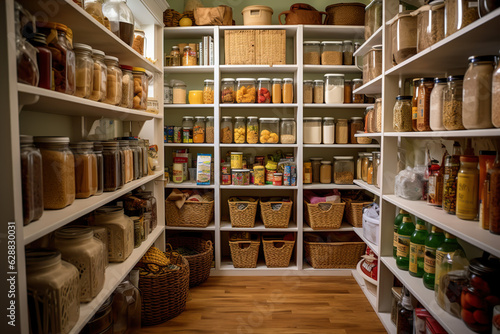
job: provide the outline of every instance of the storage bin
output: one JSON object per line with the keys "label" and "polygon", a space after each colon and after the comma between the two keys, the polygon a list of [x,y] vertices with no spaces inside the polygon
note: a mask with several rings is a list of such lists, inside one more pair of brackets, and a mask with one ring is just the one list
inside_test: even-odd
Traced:
{"label": "storage bin", "polygon": [[178,209],[174,202],[166,200],[165,203],[165,213],[167,226],[197,227],[207,227],[213,219],[213,215],[214,201],[204,202],[196,202],[186,201],[180,210]]}
{"label": "storage bin", "polygon": [[376,245],[380,244],[379,243],[378,234],[380,224],[380,220],[369,217],[365,215],[363,215],[363,224],[362,222],[363,230],[363,234],[366,239]]}
{"label": "storage bin", "polygon": [[432,4],[424,5],[412,13],[413,16],[417,16],[417,53],[422,51],[434,44],[438,42],[444,38],[444,26],[445,22],[444,17],[444,0],[440,0],[436,1],[433,1]]}
{"label": "storage bin", "polygon": [[363,227],[363,208],[367,205],[372,204],[372,201],[368,200],[354,200],[350,198],[342,198],[343,202],[345,202],[346,206],[345,211],[345,215],[348,223],[354,227],[359,228]]}
{"label": "storage bin", "polygon": [[257,265],[260,243],[260,238],[256,235],[252,235],[252,240],[245,240],[229,241],[230,248],[232,261],[235,268],[255,268]]}
{"label": "storage bin", "polygon": [[355,233],[331,233],[328,239],[332,239],[335,241],[324,242],[310,241],[307,237],[304,242],[305,256],[307,262],[315,269],[338,268],[355,268],[360,258],[365,252],[366,247],[365,243],[354,234]]}
{"label": "storage bin", "polygon": [[365,9],[365,32],[364,34],[365,40],[369,39],[382,25],[382,0],[372,0],[369,5]]}
{"label": "storage bin", "polygon": [[194,237],[173,237],[166,240],[171,245],[174,250],[178,249],[180,247],[184,247],[198,252],[198,254],[192,255],[186,255],[182,256],[189,262],[189,287],[191,288],[199,285],[207,280],[210,274],[213,258],[213,246],[212,241]]}
{"label": "storage bin", "polygon": [[232,227],[254,227],[257,210],[257,208],[259,201],[257,198],[255,201],[250,201],[250,198],[241,197],[241,200],[236,201],[232,201],[228,200],[230,219]]}
{"label": "storage bin", "polygon": [[363,26],[365,23],[365,5],[361,3],[343,3],[333,4],[326,7],[325,10],[328,13],[325,24],[330,25],[358,25]]}
{"label": "storage bin", "polygon": [[405,11],[398,14],[390,21],[392,38],[392,60],[394,64],[399,64],[417,53],[417,17],[410,14],[410,11]]}
{"label": "storage bin", "polygon": [[243,65],[247,64],[254,65],[282,65],[286,64],[286,30],[228,30],[224,32],[225,54],[225,65]]}
{"label": "storage bin", "polygon": [[290,262],[294,247],[295,243],[295,240],[287,240],[279,239],[275,236],[271,235],[262,235],[262,241],[264,254],[266,265],[269,268],[288,267]]}
{"label": "storage bin", "polygon": [[242,11],[244,25],[272,25],[272,19],[273,11],[271,7],[258,5],[249,6],[245,7]]}
{"label": "storage bin", "polygon": [[363,56],[363,84],[365,84],[382,74],[382,45],[374,45],[368,53]]}
{"label": "storage bin", "polygon": [[311,204],[304,200],[305,207],[304,211],[306,222],[313,230],[322,229],[338,229],[341,225],[345,207],[345,203],[341,203],[325,202],[315,204]]}
{"label": "storage bin", "polygon": [[291,200],[289,202],[277,201],[266,201],[266,199],[261,199],[260,203],[261,215],[262,220],[266,228],[288,228],[289,223],[293,204]]}

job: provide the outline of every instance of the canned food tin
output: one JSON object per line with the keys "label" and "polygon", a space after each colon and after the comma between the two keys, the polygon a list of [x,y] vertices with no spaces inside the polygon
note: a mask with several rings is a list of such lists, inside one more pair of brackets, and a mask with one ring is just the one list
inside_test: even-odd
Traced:
{"label": "canned food tin", "polygon": [[224,174],[222,175],[221,176],[221,184],[224,185],[231,185],[232,181],[231,174]]}
{"label": "canned food tin", "polygon": [[253,172],[254,178],[254,185],[264,185],[265,183],[265,170],[264,166],[258,165],[256,166],[254,166],[254,174]]}
{"label": "canned food tin", "polygon": [[231,173],[231,164],[229,163],[222,163],[221,166],[221,174],[224,175],[230,175]]}
{"label": "canned food tin", "polygon": [[174,127],[174,135],[173,142],[176,143],[181,143],[182,141],[182,127]]}
{"label": "canned food tin", "polygon": [[243,167],[243,153],[241,152],[231,152],[231,169],[242,169]]}
{"label": "canned food tin", "polygon": [[283,177],[282,173],[274,173],[273,184],[273,186],[280,186],[282,185]]}

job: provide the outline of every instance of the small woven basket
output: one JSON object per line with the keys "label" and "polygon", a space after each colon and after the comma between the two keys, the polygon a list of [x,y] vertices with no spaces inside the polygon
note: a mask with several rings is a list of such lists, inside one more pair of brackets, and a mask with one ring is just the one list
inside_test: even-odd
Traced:
{"label": "small woven basket", "polygon": [[230,219],[232,227],[242,227],[249,228],[254,227],[258,204],[260,200],[255,200],[254,202],[246,201],[230,201],[228,200]]}
{"label": "small woven basket", "polygon": [[278,267],[288,267],[290,262],[291,257],[294,249],[295,241],[265,239],[263,236],[262,238],[263,247],[266,266],[271,268]]}
{"label": "small woven basket", "polygon": [[372,138],[366,137],[356,137],[357,143],[360,144],[371,144],[372,142]]}
{"label": "small woven basket", "polygon": [[197,286],[206,281],[210,275],[213,258],[213,246],[212,241],[194,237],[173,237],[167,239],[167,242],[172,245],[174,250],[180,247],[185,247],[197,251],[199,254],[183,256],[188,261],[190,270],[189,285],[190,288]]}
{"label": "small woven basket", "polygon": [[365,253],[366,246],[364,242],[331,242],[327,243],[323,242],[312,242],[304,241],[305,247],[305,255],[307,262],[311,264],[312,267],[316,269],[335,268],[356,268],[357,263],[362,255]]}
{"label": "small woven basket", "polygon": [[339,3],[327,6],[325,10],[328,14],[326,23],[324,24],[331,25],[358,25],[362,26],[365,22],[365,4],[352,2],[354,3]]}
{"label": "small woven basket", "polygon": [[345,207],[345,203],[341,203],[325,202],[315,204],[311,204],[306,201],[304,201],[306,207],[304,212],[305,216],[306,222],[313,230],[324,229],[338,229],[341,225]]}
{"label": "small woven basket", "polygon": [[204,202],[196,202],[186,201],[180,210],[178,209],[174,202],[166,200],[165,203],[165,209],[166,225],[169,226],[196,227],[207,227],[213,219],[213,215],[214,201]]}
{"label": "small woven basket", "polygon": [[175,27],[179,26],[179,21],[182,16],[180,13],[172,9],[168,9],[164,11],[163,16],[163,21],[165,26],[168,27]]}
{"label": "small woven basket", "polygon": [[350,224],[354,227],[361,228],[362,226],[362,215],[364,206],[373,203],[373,201],[363,201],[353,200],[349,198],[344,198],[343,200],[346,204],[346,208],[345,212],[346,218],[349,224]]}
{"label": "small woven basket", "polygon": [[255,240],[247,241],[229,241],[230,248],[232,261],[235,268],[255,268],[257,265],[260,244],[260,240],[254,241]]}
{"label": "small woven basket", "polygon": [[260,201],[261,217],[265,227],[268,228],[288,228],[289,223],[293,204],[292,201],[286,202],[266,202]]}

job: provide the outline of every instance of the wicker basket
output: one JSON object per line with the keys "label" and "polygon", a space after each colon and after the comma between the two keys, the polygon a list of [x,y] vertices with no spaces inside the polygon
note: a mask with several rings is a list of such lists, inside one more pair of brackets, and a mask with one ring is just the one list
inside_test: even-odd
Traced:
{"label": "wicker basket", "polygon": [[270,268],[279,267],[288,267],[290,262],[291,256],[293,252],[295,241],[280,240],[272,239],[266,239],[263,235],[262,240],[265,260],[266,266]]}
{"label": "wicker basket", "polygon": [[168,9],[164,11],[163,16],[163,21],[165,26],[168,27],[175,27],[179,26],[179,21],[182,16],[180,13],[172,9]]}
{"label": "wicker basket", "polygon": [[141,317],[143,326],[149,326],[162,323],[179,315],[184,311],[187,299],[189,288],[189,264],[187,260],[179,254],[173,253],[167,253],[170,257],[170,263],[181,267],[177,270],[167,270],[159,274],[154,274],[140,275],[139,286],[142,296],[142,302]]}
{"label": "wicker basket", "polygon": [[363,201],[353,200],[349,198],[344,198],[343,200],[346,204],[346,216],[348,223],[354,227],[361,228],[362,226],[362,215],[364,206],[373,203],[373,201]]}
{"label": "wicker basket", "polygon": [[345,207],[345,203],[340,203],[324,202],[315,204],[311,204],[306,201],[304,201],[306,207],[304,211],[306,222],[313,230],[324,229],[338,229],[341,225]]}
{"label": "wicker basket", "polygon": [[197,286],[206,281],[209,277],[213,259],[213,248],[212,241],[194,237],[173,237],[166,240],[175,249],[183,246],[196,251],[199,253],[194,255],[184,256],[188,262],[190,271],[189,284],[190,288]]}
{"label": "wicker basket", "polygon": [[224,32],[225,42],[225,65],[282,65],[286,64],[286,30],[227,30]]}
{"label": "wicker basket", "polygon": [[357,242],[314,242],[304,241],[305,255],[307,261],[314,269],[337,268],[356,268],[357,263],[365,252],[366,245],[363,241]]}
{"label": "wicker basket", "polygon": [[366,137],[356,137],[357,143],[360,144],[371,144],[372,142],[372,138]]}
{"label": "wicker basket", "polygon": [[232,261],[235,268],[255,268],[257,265],[258,256],[259,252],[260,240],[254,241],[255,240],[247,241],[229,241],[230,248]]}
{"label": "wicker basket", "polygon": [[268,228],[288,228],[289,223],[293,204],[292,201],[288,202],[266,202],[260,201],[261,217],[265,227]]}
{"label": "wicker basket", "polygon": [[325,24],[330,25],[358,25],[363,26],[365,19],[365,5],[361,3],[337,3],[326,7],[325,10],[328,14],[327,20]]}
{"label": "wicker basket", "polygon": [[232,227],[240,227],[251,228],[255,226],[255,221],[259,200],[253,202],[247,201],[228,201],[230,218],[231,223]]}
{"label": "wicker basket", "polygon": [[214,201],[204,202],[196,202],[186,201],[180,210],[178,209],[174,202],[166,200],[165,203],[165,209],[166,225],[169,226],[196,227],[206,228],[213,219],[214,205]]}

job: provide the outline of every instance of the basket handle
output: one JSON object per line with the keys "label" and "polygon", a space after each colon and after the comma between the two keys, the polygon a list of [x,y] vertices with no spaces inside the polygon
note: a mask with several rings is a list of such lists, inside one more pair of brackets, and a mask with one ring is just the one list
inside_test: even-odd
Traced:
{"label": "basket handle", "polygon": [[320,11],[322,12],[318,12],[322,15],[320,16],[325,15],[325,18],[320,21],[322,22],[321,25],[326,25],[329,17],[329,14],[326,12],[324,12]]}
{"label": "basket handle", "polygon": [[[322,203],[318,203],[318,207],[321,211],[326,212],[330,211],[333,207],[333,203],[329,203],[321,202]],[[325,208],[328,206],[328,209]]]}
{"label": "basket handle", "polygon": [[[285,245],[286,243],[283,241],[273,241],[273,247],[277,249],[282,249]],[[280,248],[279,246],[278,248],[277,244],[281,244]]]}
{"label": "basket handle", "polygon": [[282,23],[281,21],[281,17],[282,15],[286,15],[292,13],[292,11],[288,10],[286,11],[284,11],[280,13],[278,17],[278,22],[279,20],[280,25],[285,25],[286,23],[286,16],[285,19],[285,23]]}
{"label": "basket handle", "polygon": [[207,240],[206,243],[209,247],[210,248],[214,247],[213,246],[213,244],[211,240]]}
{"label": "basket handle", "polygon": [[[238,248],[243,251],[245,251],[249,250],[251,245],[252,245],[252,242],[250,241],[246,242],[239,242],[238,244]],[[243,245],[247,245],[248,243],[248,247],[242,247]]]}

